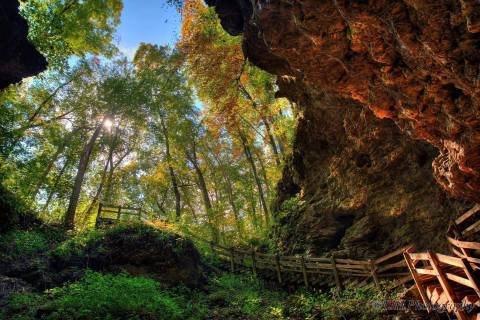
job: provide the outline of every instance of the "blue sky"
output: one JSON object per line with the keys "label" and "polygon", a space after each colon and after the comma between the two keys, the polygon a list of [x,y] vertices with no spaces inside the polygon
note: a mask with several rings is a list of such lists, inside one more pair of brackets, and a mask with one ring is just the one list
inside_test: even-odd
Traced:
{"label": "blue sky", "polygon": [[181,19],[179,14],[175,8],[166,4],[166,0],[124,0],[124,6],[121,17],[121,23],[118,27],[116,37],[119,49],[128,57],[132,58],[140,42],[144,42],[162,45],[173,45],[178,38],[180,33]]}

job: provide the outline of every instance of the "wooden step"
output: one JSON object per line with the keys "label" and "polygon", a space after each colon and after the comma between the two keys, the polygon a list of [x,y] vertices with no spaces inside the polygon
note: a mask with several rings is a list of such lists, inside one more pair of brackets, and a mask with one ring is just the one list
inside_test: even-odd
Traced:
{"label": "wooden step", "polygon": [[431,303],[433,304],[437,303],[437,302],[441,296],[443,292],[443,289],[439,287],[437,288],[435,288],[430,299]]}
{"label": "wooden step", "polygon": [[438,299],[443,291],[443,290],[440,285],[430,285],[432,286],[428,286],[426,290],[427,296],[432,304],[435,304]]}
{"label": "wooden step", "polygon": [[442,292],[436,302],[436,304],[440,305],[444,305],[449,303],[449,300],[447,294],[444,292]]}

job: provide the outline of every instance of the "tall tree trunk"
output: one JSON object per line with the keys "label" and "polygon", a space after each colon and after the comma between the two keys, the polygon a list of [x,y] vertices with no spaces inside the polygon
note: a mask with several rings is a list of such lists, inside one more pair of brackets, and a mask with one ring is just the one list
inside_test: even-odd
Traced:
{"label": "tall tree trunk", "polygon": [[258,219],[256,209],[256,205],[255,198],[250,196],[248,197],[250,208],[250,213],[253,223],[254,227],[257,229],[261,226]]}
{"label": "tall tree trunk", "polygon": [[[284,131],[282,133],[278,135],[278,142],[279,148],[283,158],[285,159],[286,153],[287,138]],[[284,115],[282,109],[279,110],[279,114],[283,119]]]}
{"label": "tall tree trunk", "polygon": [[235,199],[232,182],[225,169],[225,165],[216,154],[212,151],[213,156],[218,164],[225,184],[225,190],[227,194],[227,198],[230,205],[233,213],[238,234],[239,234],[240,238],[243,238],[243,230],[240,219],[239,215],[240,215],[239,209],[235,203]]}
{"label": "tall tree trunk", "polygon": [[172,164],[172,158],[170,152],[170,147],[168,131],[163,118],[160,118],[160,122],[165,141],[165,147],[166,157],[169,173],[171,180],[175,198],[175,204],[176,220],[180,219],[181,215],[181,196],[180,191],[178,186],[178,182]]}
{"label": "tall tree trunk", "polygon": [[158,194],[155,194],[155,201],[157,205],[157,206],[162,214],[163,214],[166,218],[167,214],[164,208],[164,204],[166,200],[168,193],[169,189],[166,189],[163,194],[162,197],[161,202],[158,196]]}
{"label": "tall tree trunk", "polygon": [[46,202],[41,211],[41,212],[45,212],[48,208],[49,204],[51,201],[53,197],[56,192],[55,190],[59,183],[61,178],[69,165],[70,165],[70,159],[67,159],[64,164],[62,168],[58,174],[52,187],[52,191],[50,192]]}
{"label": "tall tree trunk", "polygon": [[85,174],[90,158],[92,152],[96,141],[101,131],[106,118],[104,118],[102,122],[97,126],[92,135],[88,143],[85,145],[79,162],[76,176],[67,211],[66,212],[64,223],[65,230],[72,230],[74,227],[76,210]]}
{"label": "tall tree trunk", "polygon": [[280,161],[280,157],[276,142],[273,134],[271,128],[269,121],[264,115],[260,115],[263,123],[265,127],[266,132],[269,139],[269,143],[272,149],[277,167],[280,167],[281,163]]}
{"label": "tall tree trunk", "polygon": [[196,224],[197,222],[198,224],[198,219],[196,214],[195,209],[192,205],[191,202],[190,197],[186,196],[184,198],[187,206],[190,210],[192,214],[193,218]]}
{"label": "tall tree trunk", "polygon": [[111,155],[110,156],[108,161],[109,165],[109,170],[108,177],[106,181],[106,192],[104,195],[104,201],[108,202],[108,204],[112,204],[112,197],[113,191],[112,193],[113,185],[113,175],[115,170],[121,163],[124,159],[130,152],[132,151],[128,150],[116,161],[118,162],[113,163],[113,154]]}
{"label": "tall tree trunk", "polygon": [[237,80],[238,87],[240,91],[246,99],[250,101],[255,111],[259,112],[261,119],[266,131],[272,151],[274,155],[275,161],[277,166],[280,166],[281,162],[280,161],[280,157],[275,139],[271,129],[270,123],[266,116],[259,110],[257,102],[255,100],[242,83],[240,79],[243,72],[244,66],[242,66],[241,72]]}
{"label": "tall tree trunk", "polygon": [[66,144],[62,143],[57,149],[55,153],[50,160],[47,166],[40,177],[38,181],[32,194],[32,198],[34,201],[41,187],[45,182],[48,175],[53,167],[55,162],[56,162],[63,151]]}
{"label": "tall tree trunk", "polygon": [[113,179],[113,175],[115,168],[114,164],[113,163],[113,155],[115,147],[115,144],[118,137],[119,131],[119,130],[116,126],[115,131],[115,133],[112,140],[110,142],[110,147],[109,154],[108,154],[106,167],[109,167],[108,176],[106,179],[106,191],[104,195],[104,201],[108,201],[108,204],[112,204],[112,197]]}
{"label": "tall tree trunk", "polygon": [[109,155],[106,160],[104,168],[101,175],[100,182],[98,186],[95,194],[87,209],[85,210],[83,214],[82,225],[86,224],[93,208],[98,201],[104,185],[105,183],[107,170],[108,170],[110,156],[113,154],[113,150],[114,149],[110,148]]}
{"label": "tall tree trunk", "polygon": [[260,170],[262,174],[266,191],[266,194],[269,195],[270,193],[270,187],[269,183],[265,166],[263,157],[262,156],[261,151],[257,150],[256,151],[255,153],[258,160],[258,162],[260,166]]}
{"label": "tall tree trunk", "polygon": [[230,178],[226,175],[224,175],[224,179],[225,183],[228,201],[231,207],[235,222],[238,234],[240,238],[244,238],[243,230],[242,225],[240,219],[240,215],[239,210],[235,202],[235,201],[232,184]]}
{"label": "tall tree trunk", "polygon": [[219,239],[219,235],[217,226],[215,222],[213,208],[210,199],[205,179],[202,171],[198,162],[196,151],[196,144],[195,139],[196,138],[192,137],[192,146],[191,155],[187,150],[186,154],[187,158],[193,166],[196,173],[198,182],[202,195],[204,205],[211,229],[212,233],[212,240],[218,244]]}
{"label": "tall tree trunk", "polygon": [[265,195],[263,189],[262,184],[258,175],[256,165],[251,152],[247,139],[243,133],[239,129],[239,136],[243,146],[245,155],[251,167],[255,182],[256,182],[260,200],[263,211],[264,212],[265,220],[267,227],[270,223],[270,220],[268,207],[266,202]]}

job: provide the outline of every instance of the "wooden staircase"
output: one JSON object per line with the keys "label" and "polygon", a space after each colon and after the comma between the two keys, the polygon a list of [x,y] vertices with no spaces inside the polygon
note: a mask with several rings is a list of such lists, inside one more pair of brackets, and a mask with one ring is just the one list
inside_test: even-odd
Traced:
{"label": "wooden staircase", "polygon": [[476,205],[452,223],[448,231],[447,237],[453,256],[430,252],[416,253],[412,247],[404,251],[404,257],[408,268],[414,280],[421,298],[428,312],[439,311],[454,314],[458,320],[480,320],[480,259],[478,255],[480,251],[480,244],[477,239],[480,228],[480,220],[476,216],[480,211],[480,205]]}

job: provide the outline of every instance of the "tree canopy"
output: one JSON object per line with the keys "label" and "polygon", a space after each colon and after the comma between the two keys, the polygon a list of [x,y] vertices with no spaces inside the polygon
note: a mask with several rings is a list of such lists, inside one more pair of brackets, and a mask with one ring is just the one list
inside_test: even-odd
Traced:
{"label": "tree canopy", "polygon": [[22,2],[22,14],[29,20],[31,39],[47,57],[50,64],[48,72],[21,85],[13,86],[1,92],[0,147],[3,183],[47,221],[62,223],[68,229],[92,228],[100,203],[142,207],[151,220],[161,219],[168,221],[177,227],[197,232],[218,242],[249,240],[265,234],[274,222],[270,211],[276,183],[290,148],[289,143],[294,120],[288,101],[275,98],[275,78],[250,64],[242,54],[240,40],[225,33],[213,11],[205,7],[201,1],[189,0],[177,5],[182,14],[182,31],[180,40],[175,48],[146,43],[139,46],[132,61],[120,56],[112,41],[122,8],[121,0],[87,0],[83,1],[37,0]]}

